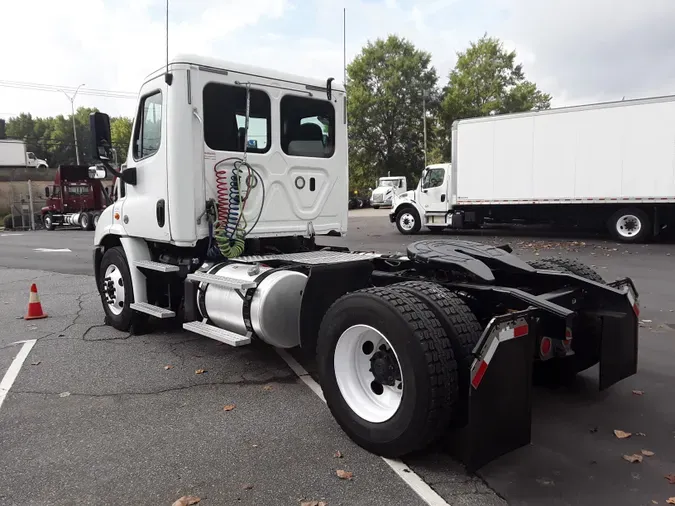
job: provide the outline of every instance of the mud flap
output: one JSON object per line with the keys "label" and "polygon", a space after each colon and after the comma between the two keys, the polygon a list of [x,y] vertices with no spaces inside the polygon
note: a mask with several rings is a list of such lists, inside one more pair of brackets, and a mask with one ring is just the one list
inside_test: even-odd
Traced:
{"label": "mud flap", "polygon": [[639,330],[638,325],[639,309],[638,294],[631,280],[625,279],[609,284],[613,287],[623,291],[625,295],[617,300],[616,307],[612,307],[609,311],[601,311],[594,313],[602,318],[602,336],[600,352],[599,390],[604,390],[637,372],[638,350],[638,338]]}
{"label": "mud flap", "polygon": [[534,342],[536,331],[535,310],[531,309],[493,318],[473,351],[476,358],[471,368],[471,383],[469,387],[468,422],[466,426],[451,433],[449,442],[451,450],[459,460],[463,462],[469,472],[474,472],[489,462],[507,453],[530,443],[531,437],[532,403],[532,374]]}

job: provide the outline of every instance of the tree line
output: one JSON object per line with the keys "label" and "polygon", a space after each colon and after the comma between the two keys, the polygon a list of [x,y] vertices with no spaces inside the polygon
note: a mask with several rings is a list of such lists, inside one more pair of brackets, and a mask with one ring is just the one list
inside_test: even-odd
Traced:
{"label": "tree line", "polygon": [[[27,150],[34,152],[37,158],[46,160],[50,167],[76,163],[72,116],[59,115],[52,117],[35,117],[28,113],[22,113],[6,121],[4,131],[6,138],[21,139],[26,140]],[[79,107],[75,114],[75,127],[78,143],[78,149],[81,163],[87,164],[92,161],[92,147],[89,120],[89,115],[93,112],[98,112],[96,108]],[[126,158],[132,127],[132,119],[125,117],[113,117],[111,121],[111,140],[117,152],[119,164],[123,163]]]}
{"label": "tree line", "polygon": [[[450,162],[451,146],[451,128],[454,121],[465,118],[546,109],[550,107],[551,95],[543,92],[532,82],[526,79],[522,64],[516,63],[516,52],[506,50],[500,40],[486,34],[457,55],[456,65],[449,73],[447,86],[439,87],[439,77],[431,62],[431,54],[417,48],[407,39],[393,35],[367,43],[347,68],[347,84],[349,131],[349,166],[351,190],[363,190],[375,184],[377,178],[389,174],[407,176],[409,185],[415,184],[424,165],[424,135],[423,106],[426,106],[427,142],[427,163]],[[26,139],[28,151],[33,151],[38,158],[46,159],[51,167],[74,162],[76,157],[71,116],[61,116],[42,118],[23,113],[6,121],[7,137]],[[89,114],[97,110],[81,107],[74,113],[80,156],[84,164],[92,160],[89,127]],[[119,163],[125,161],[132,127],[132,119],[124,117],[111,118],[112,142],[117,151]]]}
{"label": "tree line", "polygon": [[409,185],[416,183],[424,165],[424,119],[423,109],[426,104],[427,144],[427,163],[449,162],[451,158],[451,128],[454,121],[466,118],[546,109],[550,108],[551,96],[539,90],[535,84],[526,79],[522,64],[516,64],[516,51],[506,51],[500,40],[486,34],[463,51],[458,53],[455,67],[450,71],[447,85],[440,89],[438,75],[431,63],[431,54],[418,49],[408,40],[394,35],[368,43],[347,67],[347,92],[348,100],[350,185],[352,190],[362,190],[375,184],[377,178],[388,174],[407,177]]}

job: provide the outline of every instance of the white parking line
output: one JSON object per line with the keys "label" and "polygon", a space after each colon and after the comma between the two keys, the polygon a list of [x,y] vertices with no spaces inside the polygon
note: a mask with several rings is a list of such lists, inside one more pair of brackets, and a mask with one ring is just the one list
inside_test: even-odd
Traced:
{"label": "white parking line", "polygon": [[9,391],[20,371],[23,364],[31,350],[37,341],[36,339],[31,339],[33,340],[20,341],[11,344],[23,344],[23,345],[19,352],[15,357],[0,383],[0,407],[1,407]]}
{"label": "white parking line", "polygon": [[[399,459],[392,459],[381,457],[384,462],[388,464],[393,471],[429,506],[451,506],[414,472]],[[287,351],[280,349],[275,349],[280,356],[303,382],[325,403],[325,398],[320,386],[303,367]]]}
{"label": "white parking line", "polygon": [[49,248],[35,248],[34,251],[41,252],[72,252],[70,249],[66,248],[55,249]]}

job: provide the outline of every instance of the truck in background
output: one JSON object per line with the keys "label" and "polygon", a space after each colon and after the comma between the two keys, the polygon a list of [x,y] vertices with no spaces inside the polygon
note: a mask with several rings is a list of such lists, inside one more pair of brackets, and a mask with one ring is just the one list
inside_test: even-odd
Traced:
{"label": "truck in background", "polygon": [[407,191],[407,182],[405,176],[388,176],[379,178],[376,184],[376,188],[371,190],[372,192],[370,200],[371,206],[375,209],[392,206],[394,196]]}
{"label": "truck in background", "polygon": [[673,221],[675,204],[675,95],[462,120],[455,122],[452,133],[452,163],[427,166],[417,188],[397,197],[389,217],[403,234],[418,233],[422,226],[437,231],[449,227],[460,229],[478,227],[488,222],[503,223],[518,221],[529,223],[577,224],[597,229],[605,228],[618,240],[626,243],[648,241]]}
{"label": "truck in background", "polygon": [[29,168],[48,169],[47,161],[37,158],[33,152],[26,151],[27,147],[25,141],[13,139],[0,139],[0,168]]}
{"label": "truck in background", "polygon": [[105,169],[80,165],[62,165],[57,170],[53,184],[45,188],[46,204],[41,211],[43,224],[47,230],[52,230],[59,225],[65,225],[78,226],[84,230],[92,230],[96,227],[101,212],[111,203],[111,199],[102,182],[106,174]]}

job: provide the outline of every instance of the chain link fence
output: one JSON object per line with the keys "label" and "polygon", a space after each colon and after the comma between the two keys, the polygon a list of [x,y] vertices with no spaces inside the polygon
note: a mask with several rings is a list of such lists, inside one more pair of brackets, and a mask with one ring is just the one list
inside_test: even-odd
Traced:
{"label": "chain link fence", "polygon": [[41,215],[41,209],[46,205],[46,201],[44,189],[46,185],[44,181],[22,181],[6,182],[0,183],[0,202],[4,208],[3,210],[3,219],[0,223],[7,230],[38,230],[44,228]]}

